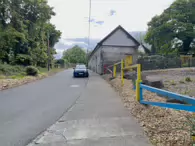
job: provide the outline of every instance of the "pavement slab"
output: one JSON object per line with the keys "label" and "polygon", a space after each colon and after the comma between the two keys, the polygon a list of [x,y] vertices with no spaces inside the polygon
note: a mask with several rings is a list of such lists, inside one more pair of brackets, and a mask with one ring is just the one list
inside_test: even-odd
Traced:
{"label": "pavement slab", "polygon": [[98,75],[94,73],[91,73],[88,83],[86,87],[79,98],[71,108],[53,125],[47,129],[44,133],[39,136],[31,143],[27,146],[151,146],[151,145],[148,139],[145,135],[138,122],[130,115],[128,110],[124,108],[123,104],[119,96],[111,87],[111,86]]}

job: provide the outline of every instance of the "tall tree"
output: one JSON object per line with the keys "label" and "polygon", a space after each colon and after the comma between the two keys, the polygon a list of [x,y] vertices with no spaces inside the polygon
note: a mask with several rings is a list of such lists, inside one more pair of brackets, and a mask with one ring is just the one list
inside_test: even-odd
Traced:
{"label": "tall tree", "polygon": [[63,59],[67,60],[69,63],[86,63],[86,53],[83,49],[78,46],[75,46],[63,52]]}
{"label": "tall tree", "polygon": [[186,54],[190,51],[195,47],[195,40],[194,42],[195,34],[195,4],[195,0],[177,0],[160,15],[153,18],[152,19],[148,24],[148,31],[145,38],[145,41],[152,45],[152,52],[155,53],[169,54],[170,53],[182,53]]}
{"label": "tall tree", "polygon": [[[55,14],[52,7],[49,6],[47,0],[0,0],[0,59],[4,62],[16,64],[27,65],[31,64],[45,66],[47,62],[48,57],[52,60],[54,59],[52,55],[56,53],[54,47],[55,43],[60,39],[61,33],[60,31],[56,30],[55,26],[48,22]],[[49,32],[49,38],[51,53],[50,57],[47,53],[48,36]]]}

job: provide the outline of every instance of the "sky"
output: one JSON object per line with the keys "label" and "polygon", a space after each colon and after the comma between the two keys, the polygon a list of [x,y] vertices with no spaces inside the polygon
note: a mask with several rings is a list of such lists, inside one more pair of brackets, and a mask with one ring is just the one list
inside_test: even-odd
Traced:
{"label": "sky", "polygon": [[90,45],[88,48],[88,44],[89,8],[89,0],[48,0],[49,5],[53,7],[56,14],[57,15],[51,18],[51,23],[55,24],[56,28],[62,32],[62,36],[60,40],[55,47],[58,54],[56,55],[57,59],[61,57],[63,51],[75,45],[78,45],[86,49],[86,48],[93,49],[95,45],[115,28],[119,25],[125,28],[128,32],[141,31],[147,31],[147,24],[154,16],[162,13],[164,9],[168,8],[174,0],[91,0],[91,17],[90,22],[91,26],[90,33]]}

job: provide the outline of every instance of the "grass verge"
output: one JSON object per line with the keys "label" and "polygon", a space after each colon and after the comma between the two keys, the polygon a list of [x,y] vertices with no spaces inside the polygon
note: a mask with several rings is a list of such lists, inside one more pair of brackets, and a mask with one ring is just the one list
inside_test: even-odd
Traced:
{"label": "grass verge", "polygon": [[18,73],[15,75],[0,75],[0,90],[3,90],[15,87],[22,85],[38,80],[42,79],[55,74],[65,69],[57,68],[55,68],[51,69],[48,73],[47,69],[41,68],[38,75],[36,76],[28,76],[24,73]]}

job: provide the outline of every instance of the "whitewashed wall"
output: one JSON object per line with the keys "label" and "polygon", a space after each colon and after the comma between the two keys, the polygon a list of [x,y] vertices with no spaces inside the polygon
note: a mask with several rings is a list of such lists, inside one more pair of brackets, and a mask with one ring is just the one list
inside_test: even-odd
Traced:
{"label": "whitewashed wall", "polygon": [[104,64],[109,63],[113,63],[122,59],[126,57],[124,56],[127,56],[127,54],[132,54],[133,56],[133,63],[136,63],[138,55],[138,53],[137,49],[130,47],[113,47],[105,46],[102,48],[103,54],[103,60]]}

